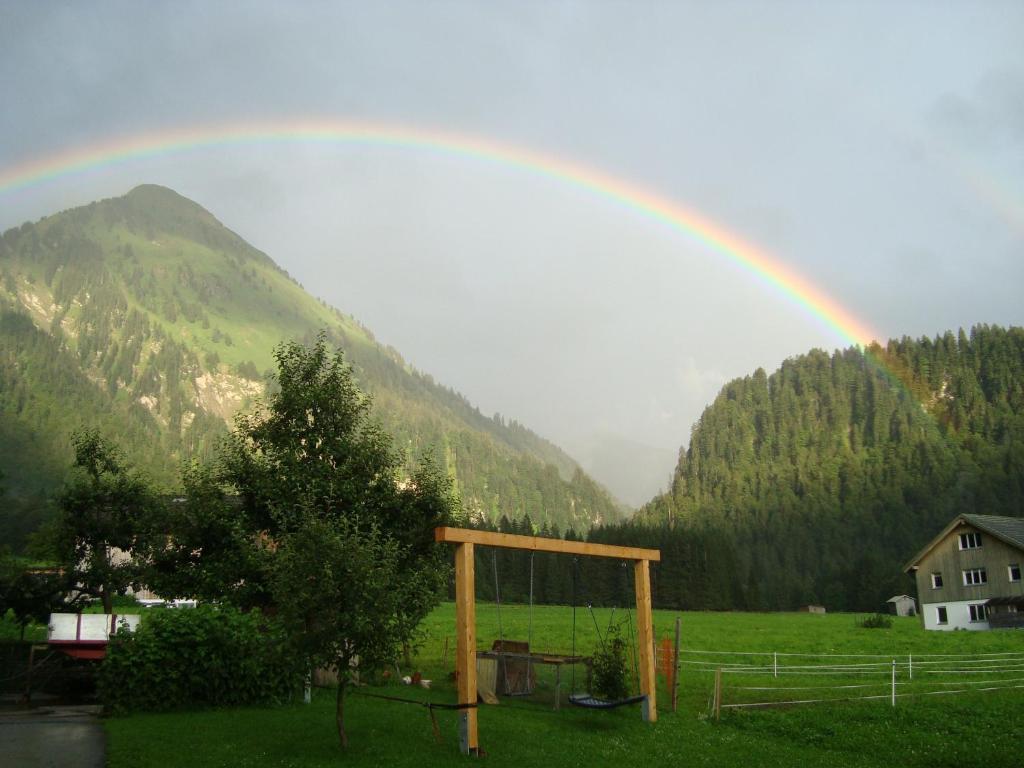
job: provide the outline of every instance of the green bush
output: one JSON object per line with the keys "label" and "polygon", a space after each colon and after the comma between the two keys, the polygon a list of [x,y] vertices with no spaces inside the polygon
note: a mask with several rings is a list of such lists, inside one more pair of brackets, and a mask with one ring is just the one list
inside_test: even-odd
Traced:
{"label": "green bush", "polygon": [[867,617],[859,622],[858,625],[863,628],[882,628],[887,629],[892,627],[892,618],[886,614],[876,613],[875,615]]}
{"label": "green bush", "polygon": [[227,706],[278,702],[291,697],[302,684],[304,665],[291,648],[277,623],[256,613],[245,614],[233,608],[201,606],[194,609],[168,610],[146,612],[135,633],[119,633],[111,643],[99,673],[98,690],[104,704],[111,712],[146,711]]}
{"label": "green bush", "polygon": [[625,641],[620,637],[618,627],[611,626],[603,643],[592,655],[592,668],[594,693],[610,700],[623,699],[629,695],[628,673]]}

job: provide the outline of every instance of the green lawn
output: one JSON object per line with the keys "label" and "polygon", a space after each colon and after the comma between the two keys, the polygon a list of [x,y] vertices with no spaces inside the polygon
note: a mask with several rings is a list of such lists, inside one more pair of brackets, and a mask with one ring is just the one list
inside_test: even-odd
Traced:
{"label": "green lawn", "polygon": [[[536,700],[503,698],[501,705],[480,707],[480,738],[490,764],[554,766],[625,764],[719,766],[749,765],[764,766],[1020,766],[1017,744],[1024,735],[1019,714],[1024,703],[1024,689],[900,699],[895,710],[887,700],[830,703],[784,708],[724,711],[720,722],[706,717],[714,674],[702,665],[684,665],[678,713],[669,712],[666,691],[659,692],[659,723],[643,724],[636,706],[603,713],[566,707],[557,713],[551,711],[551,670],[539,670]],[[435,744],[427,711],[421,707],[355,696],[348,700],[349,751],[341,755],[333,727],[333,691],[317,691],[313,705],[133,716],[107,719],[110,766],[185,766],[456,765],[465,759],[458,753],[455,712],[438,711],[444,743]],[[1024,653],[1024,635],[1016,632],[925,633],[915,619],[897,620],[891,629],[858,629],[852,615],[683,613],[683,648],[706,651],[755,651],[817,654],[862,653],[902,659],[915,654],[919,680],[925,678],[927,654]],[[451,702],[455,695],[441,662],[445,638],[450,639],[446,668],[451,668],[454,645],[454,607],[446,603],[425,621],[425,641],[413,665],[436,683],[430,692],[396,685],[367,691]],[[533,617],[533,648],[546,651],[570,651],[572,641],[572,609],[538,606]],[[507,606],[500,613],[505,638],[526,639],[530,612],[523,606]],[[498,634],[497,612],[491,605],[478,605],[479,647],[487,647]],[[577,610],[577,644],[586,652],[596,643],[594,623],[586,609]],[[657,634],[669,634],[676,614],[655,612]],[[781,664],[828,663],[827,659],[784,657]],[[781,677],[775,683],[804,685],[804,678]],[[832,676],[809,678],[816,685],[828,685]],[[609,612],[599,611],[598,625],[605,627]],[[683,660],[714,658],[688,653]],[[721,656],[728,664],[742,657]]]}

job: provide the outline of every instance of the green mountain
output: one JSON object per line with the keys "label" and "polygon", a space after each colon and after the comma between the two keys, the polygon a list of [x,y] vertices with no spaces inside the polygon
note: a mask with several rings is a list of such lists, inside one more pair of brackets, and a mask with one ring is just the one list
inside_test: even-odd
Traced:
{"label": "green mountain", "polygon": [[311,340],[320,328],[345,352],[363,388],[373,394],[377,415],[412,461],[430,452],[451,473],[471,518],[496,523],[504,516],[578,529],[619,518],[620,506],[561,450],[518,423],[483,415],[462,396],[406,364],[396,350],[377,343],[370,331],[350,317],[310,296],[265,254],[245,242],[198,205],[163,187],[146,185],[123,196],[70,210],[6,231],[0,239],[0,470],[7,493],[0,511],[0,541],[18,542],[47,515],[46,500],[60,484],[70,463],[69,432],[93,425],[121,444],[131,458],[161,484],[173,486],[181,460],[209,454],[234,414],[263,393],[273,367],[272,348],[283,339]]}
{"label": "green mountain", "polygon": [[914,589],[900,566],[958,513],[1024,516],[1024,329],[978,326],[969,331],[916,340],[906,338],[867,350],[815,351],[787,361],[770,377],[762,370],[727,384],[695,425],[688,449],[682,453],[670,489],[639,511],[636,525],[615,526],[592,534],[676,552],[662,562],[655,598],[662,603],[702,608],[792,609],[803,603],[821,602],[831,609],[879,610],[888,597]]}

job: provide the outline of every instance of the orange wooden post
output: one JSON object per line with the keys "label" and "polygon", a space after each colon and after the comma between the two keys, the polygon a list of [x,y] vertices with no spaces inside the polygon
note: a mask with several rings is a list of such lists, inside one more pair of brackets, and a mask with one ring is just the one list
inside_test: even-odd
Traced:
{"label": "orange wooden post", "polygon": [[[455,548],[455,577],[457,641],[456,648],[456,667],[458,703],[475,705],[477,701],[476,644],[474,561],[474,545],[470,543],[460,543]],[[475,755],[479,753],[477,710],[473,708],[459,710],[459,728],[460,748],[463,753]]]}
{"label": "orange wooden post", "polygon": [[672,676],[672,654],[670,642],[670,638],[666,636],[661,638],[658,651],[658,665],[660,674],[664,677],[667,685],[671,688]]}
{"label": "orange wooden post", "polygon": [[643,720],[650,722],[657,722],[656,683],[653,636],[653,628],[649,560],[637,560],[634,566],[637,624],[637,642],[639,647],[640,675],[640,692],[647,697],[643,705]]}

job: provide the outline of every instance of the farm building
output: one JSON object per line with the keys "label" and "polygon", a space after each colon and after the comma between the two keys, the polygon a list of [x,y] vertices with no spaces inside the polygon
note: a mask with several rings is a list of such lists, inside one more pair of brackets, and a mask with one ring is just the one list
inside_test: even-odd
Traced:
{"label": "farm building", "polygon": [[913,597],[906,595],[898,595],[890,598],[887,602],[889,613],[898,616],[913,616],[917,615],[916,601]]}
{"label": "farm building", "polygon": [[1024,519],[989,515],[962,514],[955,518],[903,568],[915,577],[923,624],[926,629],[943,630],[961,629],[978,630],[1001,627],[1024,627],[1024,583],[1021,578],[1021,567],[1024,562]]}
{"label": "farm building", "polygon": [[800,612],[804,612],[816,614],[826,614],[826,607],[819,605],[809,604],[801,606],[798,610]]}

